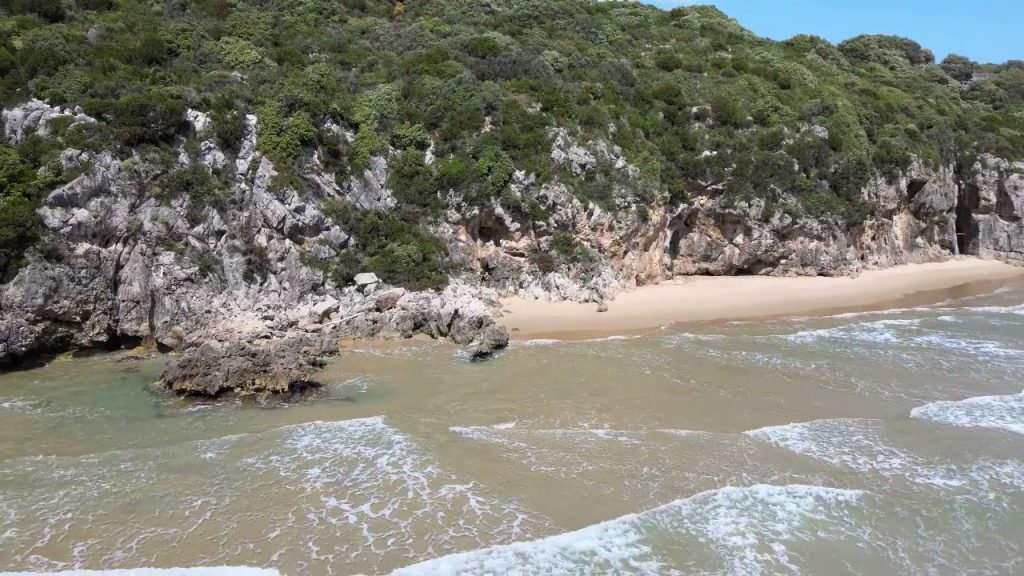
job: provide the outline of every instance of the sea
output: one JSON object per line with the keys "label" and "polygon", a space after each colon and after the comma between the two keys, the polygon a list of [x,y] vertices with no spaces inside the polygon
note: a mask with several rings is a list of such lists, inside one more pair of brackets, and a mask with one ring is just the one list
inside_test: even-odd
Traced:
{"label": "sea", "polygon": [[345,350],[320,376],[326,386],[312,398],[264,407],[233,398],[195,402],[155,395],[147,388],[164,367],[162,359],[128,362],[113,354],[59,357],[43,367],[0,375],[0,572],[185,576],[355,575],[818,574],[1024,574],[1024,286],[922,306],[813,317],[666,326],[647,335],[577,341],[519,340],[492,362],[472,363],[464,350],[439,342],[358,343]]}

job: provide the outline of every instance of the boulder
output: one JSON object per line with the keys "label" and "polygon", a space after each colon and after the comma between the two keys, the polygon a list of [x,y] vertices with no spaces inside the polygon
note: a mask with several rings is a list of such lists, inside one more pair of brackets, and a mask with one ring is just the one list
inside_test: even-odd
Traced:
{"label": "boulder", "polygon": [[340,304],[338,300],[332,297],[326,297],[328,298],[314,305],[310,311],[309,318],[315,322],[322,323],[340,308]]}
{"label": "boulder", "polygon": [[378,293],[375,299],[375,307],[377,311],[384,312],[395,308],[402,297],[406,296],[406,290],[401,288],[397,288]]}
{"label": "boulder", "polygon": [[158,390],[183,396],[204,397],[217,397],[226,394],[252,395],[260,399],[281,394],[300,393],[321,386],[312,376],[315,371],[323,366],[323,357],[331,352],[326,343],[309,338],[291,337],[286,339],[251,342],[241,341],[227,342],[209,341],[190,349],[179,359],[168,366],[154,386]]}
{"label": "boulder", "polygon": [[472,361],[477,362],[489,359],[497,352],[504,349],[508,346],[510,338],[507,330],[504,326],[497,324],[490,324],[481,331],[477,337],[477,343],[471,358]]}
{"label": "boulder", "polygon": [[370,287],[380,283],[379,278],[373,273],[361,273],[354,276],[354,283],[359,291],[364,292]]}

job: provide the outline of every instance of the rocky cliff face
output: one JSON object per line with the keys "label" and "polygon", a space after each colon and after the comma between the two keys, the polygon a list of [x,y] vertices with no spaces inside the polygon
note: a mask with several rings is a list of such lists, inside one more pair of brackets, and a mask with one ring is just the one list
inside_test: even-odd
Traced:
{"label": "rocky cliff face", "polygon": [[[152,185],[167,168],[138,155],[122,160],[112,154],[65,150],[60,159],[65,168],[80,167],[82,175],[49,194],[37,212],[57,243],[59,254],[46,258],[32,253],[15,278],[0,291],[0,364],[37,352],[141,343],[179,351],[211,340],[273,339],[295,331],[314,332],[328,329],[363,336],[408,337],[419,332],[468,344],[490,323],[497,295],[455,284],[437,295],[379,291],[376,278],[361,286],[335,287],[308,262],[332,257],[347,246],[350,237],[322,214],[322,200],[332,196],[346,196],[367,209],[388,209],[394,202],[384,185],[386,160],[376,157],[364,174],[339,185],[331,175],[312,174],[306,190],[270,190],[275,173],[272,163],[256,150],[257,118],[249,117],[247,134],[239,154],[231,156],[205,140],[197,159],[182,152],[177,164],[183,167],[194,161],[229,172],[229,196],[216,206],[185,197],[164,198]],[[4,112],[5,136],[13,142],[44,130],[48,119],[71,113],[34,100],[22,108]],[[209,120],[195,111],[189,115],[198,133]],[[75,122],[94,122],[79,115]]]}
{"label": "rocky cliff face", "polygon": [[[167,167],[137,153],[128,158],[68,149],[60,157],[64,168],[80,170],[81,176],[50,193],[37,211],[58,250],[30,255],[18,275],[0,289],[0,364],[39,352],[139,342],[179,351],[212,341],[279,339],[293,333],[398,337],[423,333],[464,344],[502,341],[493,328],[500,294],[582,302],[611,300],[618,291],[682,274],[843,275],[867,268],[941,259],[959,253],[1024,261],[1024,165],[984,156],[969,170],[931,169],[917,161],[896,180],[875,179],[862,191],[873,215],[853,228],[836,219],[801,216],[796,200],[785,197],[769,206],[762,200],[730,201],[712,189],[683,203],[656,203],[653,209],[639,199],[644,183],[639,170],[616,148],[600,141],[578,142],[566,131],[552,130],[551,160],[579,179],[599,165],[611,166],[623,183],[614,209],[583,202],[558,180],[540,185],[532,175],[517,171],[509,188],[516,198],[541,205],[548,217],[538,220],[514,215],[496,199],[487,207],[472,207],[441,191],[447,210],[434,227],[466,274],[440,292],[411,292],[385,287],[369,276],[350,286],[336,286],[312,263],[328,260],[345,250],[354,239],[324,214],[324,200],[338,196],[365,210],[391,210],[397,202],[388,187],[388,155],[373,157],[365,170],[339,183],[312,155],[301,188],[273,186],[277,174],[271,161],[256,148],[259,118],[248,116],[245,139],[236,155],[222,150],[211,140],[203,141],[197,153],[180,152],[176,167]],[[153,186],[162,173],[196,164],[220,172],[227,184],[224,198],[169,197]],[[46,130],[48,120],[63,115],[75,122],[96,122],[83,114],[34,101],[4,113],[4,135],[13,142]],[[560,238],[573,240],[568,265],[554,272],[539,264],[537,255],[558,251]],[[196,135],[203,133],[211,120],[199,112],[189,111]],[[352,137],[338,128],[338,138]]]}
{"label": "rocky cliff face", "polygon": [[[648,209],[639,202],[622,202],[615,214],[578,200],[560,183],[537,187],[520,173],[512,189],[522,197],[530,197],[552,212],[551,220],[524,225],[515,221],[497,204],[486,214],[474,212],[466,223],[464,214],[450,213],[449,221],[464,223],[448,229],[458,252],[465,253],[482,280],[503,292],[556,300],[597,301],[613,297],[616,291],[681,275],[848,275],[864,269],[940,260],[959,254],[1021,261],[1024,248],[1022,216],[1024,163],[1013,164],[985,155],[963,174],[951,166],[932,170],[917,160],[896,178],[874,177],[861,192],[872,214],[856,227],[831,217],[803,217],[797,199],[787,196],[769,206],[763,199],[736,202],[712,191],[685,202]],[[600,264],[583,266],[566,274],[539,274],[524,256],[534,249],[550,250],[553,230],[567,230],[599,256]],[[585,174],[602,154],[610,155],[603,143],[582,147],[560,134],[551,157],[566,164],[575,175]],[[622,170],[632,168],[620,158]]]}

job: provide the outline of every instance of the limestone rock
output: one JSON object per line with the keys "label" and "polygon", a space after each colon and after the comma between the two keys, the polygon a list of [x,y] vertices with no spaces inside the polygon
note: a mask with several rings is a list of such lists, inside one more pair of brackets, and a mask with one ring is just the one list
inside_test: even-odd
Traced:
{"label": "limestone rock", "polygon": [[190,349],[183,357],[169,365],[155,384],[157,389],[184,396],[216,397],[229,393],[264,396],[287,393],[298,393],[321,386],[313,377],[313,373],[323,365],[321,359],[330,349],[307,339],[291,338],[282,340],[255,343],[247,342],[226,343],[211,341]]}
{"label": "limestone rock", "polygon": [[355,275],[354,282],[356,286],[361,292],[365,292],[369,287],[380,283],[379,278],[373,273],[361,273]]}
{"label": "limestone rock", "polygon": [[506,348],[509,343],[509,334],[506,328],[498,324],[491,324],[482,329],[477,339],[477,344],[471,358],[471,360],[477,362],[489,359],[497,352]]}
{"label": "limestone rock", "polygon": [[56,107],[37,99],[32,99],[25,103],[9,110],[3,110],[4,136],[14,142],[19,142],[32,135],[46,136],[50,133],[48,124],[51,120],[61,117],[72,118],[74,123],[95,123],[94,119],[83,113],[80,109],[72,110]]}
{"label": "limestone rock", "polygon": [[381,292],[376,294],[375,301],[375,307],[378,312],[385,312],[394,309],[407,293],[406,289],[398,288]]}
{"label": "limestone rock", "polygon": [[332,314],[338,311],[340,305],[339,301],[332,297],[328,297],[328,298],[314,305],[310,311],[310,319],[316,322],[321,323],[325,320]]}

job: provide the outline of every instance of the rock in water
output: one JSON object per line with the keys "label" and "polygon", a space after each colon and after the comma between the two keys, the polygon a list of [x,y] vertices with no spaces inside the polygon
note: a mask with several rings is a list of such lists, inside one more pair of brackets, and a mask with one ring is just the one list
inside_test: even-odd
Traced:
{"label": "rock in water", "polygon": [[471,360],[475,362],[483,361],[489,359],[497,352],[506,348],[509,343],[509,334],[507,330],[504,326],[497,324],[490,324],[481,331],[477,338],[477,345],[472,355]]}
{"label": "rock in water", "polygon": [[187,351],[181,359],[170,364],[155,384],[156,389],[186,396],[215,397],[231,393],[264,397],[282,394],[299,393],[321,386],[312,377],[313,373],[324,365],[322,358],[331,351],[324,343],[309,339],[295,337],[282,340],[261,342],[208,342]]}

